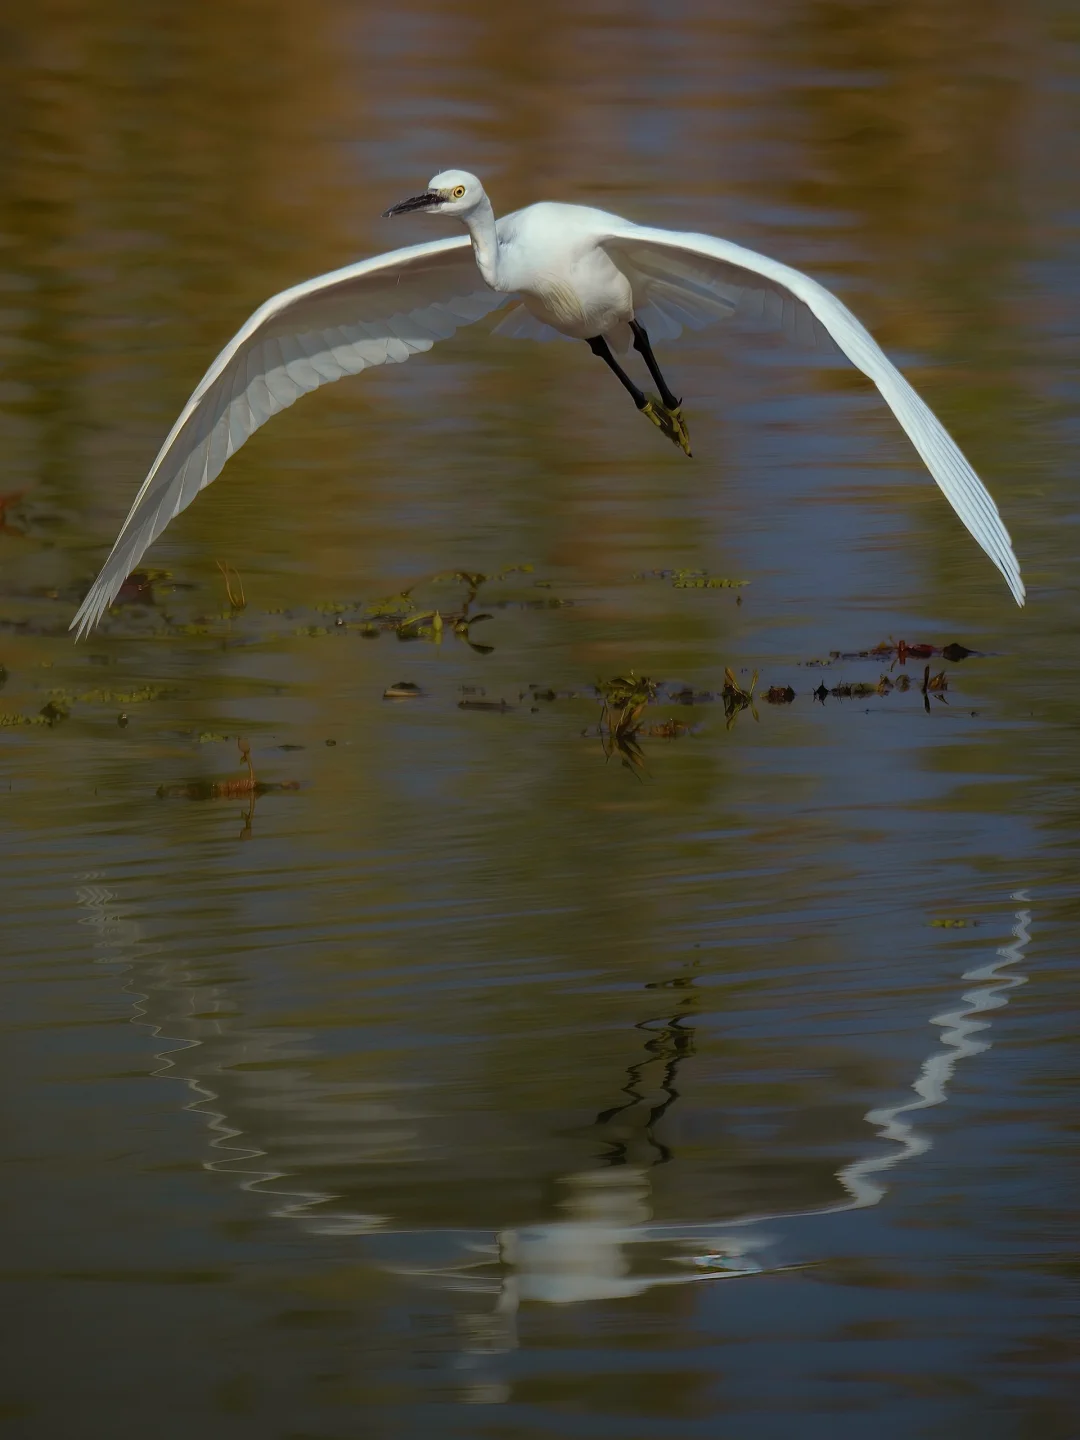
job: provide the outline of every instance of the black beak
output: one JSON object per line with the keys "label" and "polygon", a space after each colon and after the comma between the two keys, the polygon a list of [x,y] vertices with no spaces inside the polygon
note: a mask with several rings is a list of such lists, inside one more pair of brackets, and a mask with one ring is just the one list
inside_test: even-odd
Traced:
{"label": "black beak", "polygon": [[437,192],[429,191],[420,195],[410,198],[392,206],[382,214],[384,219],[401,214],[431,208],[444,202],[444,197]]}

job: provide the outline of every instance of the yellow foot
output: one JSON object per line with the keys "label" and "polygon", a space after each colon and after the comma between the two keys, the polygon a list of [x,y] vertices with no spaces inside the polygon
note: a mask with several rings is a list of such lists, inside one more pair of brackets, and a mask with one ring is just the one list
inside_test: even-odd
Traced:
{"label": "yellow foot", "polygon": [[688,430],[682,416],[681,405],[670,410],[659,401],[649,400],[642,409],[642,413],[666,435],[672,442],[680,447],[687,456],[691,456]]}

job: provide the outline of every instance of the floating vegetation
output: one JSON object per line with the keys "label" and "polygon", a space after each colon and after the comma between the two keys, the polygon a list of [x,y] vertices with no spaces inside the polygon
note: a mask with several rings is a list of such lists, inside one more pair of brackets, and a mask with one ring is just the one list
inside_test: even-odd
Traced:
{"label": "floating vegetation", "polygon": [[948,918],[934,919],[929,922],[931,928],[952,929],[960,929],[974,927],[977,922],[964,919]]}
{"label": "floating vegetation", "polygon": [[[84,692],[74,692],[61,688],[52,689],[44,706],[35,714],[12,712],[0,713],[0,728],[8,729],[35,726],[53,727],[69,717],[74,705],[84,703],[92,703],[124,706],[162,698],[178,692],[167,687],[149,685],[130,691],[98,689]],[[127,715],[122,715],[118,722],[123,728],[127,723]]]}
{"label": "floating vegetation", "polygon": [[691,687],[685,686],[678,690],[669,692],[665,698],[672,703],[684,705],[691,705],[715,702],[716,696],[711,692],[695,692]]}
{"label": "floating vegetation", "polygon": [[[159,603],[162,592],[195,589],[194,585],[176,581],[169,571],[142,569],[128,577],[108,613],[115,619],[123,606],[137,612],[126,617],[125,632],[159,640],[206,638],[220,640],[232,647],[278,641],[285,635],[305,639],[323,638],[331,634],[357,634],[368,640],[393,632],[400,640],[421,640],[441,644],[449,635],[463,641],[478,653],[487,655],[493,647],[473,639],[471,628],[491,618],[490,612],[479,613],[476,600],[482,588],[533,572],[532,564],[510,564],[490,573],[461,569],[445,570],[419,578],[396,593],[377,599],[317,598],[305,606],[274,607],[252,612],[240,574],[227,560],[214,562],[224,581],[227,607],[203,612],[176,613]],[[551,609],[574,603],[555,595],[528,596],[490,598],[489,608]],[[0,617],[0,629],[66,636],[68,622],[40,624],[33,621]],[[459,593],[437,605],[419,603],[425,589],[457,585]],[[76,602],[84,592],[80,589],[68,597],[50,590],[50,599]],[[280,616],[293,623],[283,629],[270,629],[268,622]],[[535,585],[550,589],[551,581],[534,581]],[[146,607],[148,613],[137,614],[139,607]],[[237,623],[242,614],[245,621],[243,628]]]}
{"label": "floating vegetation", "polygon": [[669,581],[674,588],[711,589],[740,589],[751,583],[747,580],[712,575],[706,570],[682,569],[654,569],[634,574],[634,580],[645,580],[656,579]]}
{"label": "floating vegetation", "polygon": [[246,767],[247,775],[239,778],[214,781],[198,780],[158,786],[157,798],[202,801],[221,799],[247,799],[247,809],[240,812],[241,826],[238,839],[251,840],[253,833],[253,823],[257,798],[270,793],[296,792],[300,789],[298,781],[270,782],[259,781],[256,776],[250,754],[250,743],[240,736],[237,741],[242,764]]}
{"label": "floating vegetation", "polygon": [[749,690],[744,689],[732,671],[730,667],[725,668],[722,695],[726,720],[726,729],[731,730],[739,714],[749,708],[755,721],[760,720],[754,702],[754,694],[758,678],[758,671],[754,669]]}
{"label": "floating vegetation", "polygon": [[910,688],[910,677],[906,675],[899,675],[895,681],[888,675],[883,673],[877,682],[842,682],[829,688],[822,682],[812,693],[815,699],[822,703],[829,697],[840,700],[866,698],[873,696],[886,696],[894,690],[903,692]]}
{"label": "floating vegetation", "polygon": [[639,737],[672,740],[692,733],[692,726],[673,718],[643,728],[642,716],[647,706],[657,703],[661,696],[661,685],[647,676],[639,676],[632,671],[627,674],[598,682],[595,689],[603,704],[595,732],[601,738],[606,759],[618,753],[625,767],[639,773],[644,767],[644,757]]}
{"label": "floating vegetation", "polygon": [[645,733],[651,738],[668,739],[675,739],[693,733],[693,727],[674,719],[669,720],[649,727]]}
{"label": "floating vegetation", "polygon": [[877,684],[866,682],[860,682],[854,683],[842,682],[827,690],[828,695],[837,699],[866,698],[875,695],[884,695],[894,688],[886,675]]}
{"label": "floating vegetation", "polygon": [[274,782],[258,781],[250,754],[250,743],[246,738],[238,737],[237,742],[241,764],[246,768],[247,774],[241,777],[221,780],[195,780],[168,785],[161,785],[156,792],[159,798],[200,800],[255,797],[274,792],[297,791],[300,783],[296,781]]}
{"label": "floating vegetation", "polygon": [[30,714],[11,712],[0,713],[0,729],[8,729],[34,726],[52,728],[68,717],[69,712],[65,709],[48,702],[37,714]]}
{"label": "floating vegetation", "polygon": [[[398,593],[373,602],[364,608],[359,631],[366,638],[374,638],[387,631],[394,632],[400,641],[424,641],[441,644],[448,634],[463,641],[478,654],[490,654],[494,647],[474,641],[470,627],[493,618],[489,612],[474,613],[473,607],[483,586],[517,573],[532,573],[532,565],[509,565],[492,575],[460,569],[440,572],[415,582]],[[412,594],[423,585],[437,585],[448,581],[456,582],[464,587],[464,593],[452,606],[418,610]],[[553,598],[534,602],[520,602],[526,605],[549,607],[563,603]]]}
{"label": "floating vegetation", "polygon": [[948,704],[943,692],[948,689],[948,680],[944,670],[935,675],[931,675],[931,669],[928,664],[925,668],[921,690],[926,713],[930,712],[930,697],[932,693],[940,703]]}
{"label": "floating vegetation", "polygon": [[764,696],[766,702],[772,705],[785,705],[790,704],[794,701],[796,694],[793,688],[789,686],[770,686]]}
{"label": "floating vegetation", "polygon": [[626,675],[596,682],[596,692],[602,702],[596,733],[600,736],[607,760],[617,753],[626,767],[636,772],[644,768],[644,756],[637,739],[642,711],[657,697],[657,683],[647,676],[638,676],[632,670]]}
{"label": "floating vegetation", "polygon": [[411,682],[400,681],[386,688],[383,693],[383,699],[395,700],[421,698],[424,693],[419,686]]}
{"label": "floating vegetation", "polygon": [[74,692],[64,689],[55,689],[50,692],[50,698],[69,707],[77,703],[120,705],[132,705],[168,698],[180,693],[178,687],[148,684],[132,690],[97,688],[82,692]]}
{"label": "floating vegetation", "polygon": [[891,659],[895,665],[903,666],[908,659],[926,659],[938,656],[955,663],[971,657],[986,658],[986,652],[980,652],[954,642],[939,648],[927,643],[911,643],[901,640],[897,641],[885,640],[869,650],[848,651],[832,650],[827,659],[817,658],[803,662],[806,668],[826,668],[838,661],[845,662],[872,659],[880,660]]}
{"label": "floating vegetation", "polygon": [[638,677],[632,670],[628,675],[597,682],[596,690],[603,702],[600,720],[601,725],[613,730],[624,730],[635,725],[644,707],[657,697],[657,684],[647,676]]}
{"label": "floating vegetation", "polygon": [[462,710],[502,713],[514,710],[516,706],[504,700],[497,701],[489,701],[481,699],[469,699],[463,698],[458,703],[458,708]]}

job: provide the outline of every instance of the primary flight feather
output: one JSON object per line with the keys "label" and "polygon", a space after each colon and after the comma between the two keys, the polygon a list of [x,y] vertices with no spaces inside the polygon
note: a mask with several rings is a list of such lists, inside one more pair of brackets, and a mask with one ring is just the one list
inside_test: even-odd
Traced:
{"label": "primary flight feather", "polygon": [[[435,175],[426,191],[385,213],[420,211],[452,216],[464,223],[469,234],[404,248],[303,282],[265,302],[221,351],[181,412],[149,471],[107,560],[71,623],[80,638],[94,627],[154,539],[220,472],[227,460],[260,425],[308,391],[371,366],[401,362],[514,299],[518,301],[495,332],[537,339],[559,335],[584,341],[611,369],[646,417],[689,455],[689,438],[681,407],[659,369],[649,339],[675,339],[684,325],[695,329],[753,306],[776,310],[789,327],[816,323],[876,386],[957,514],[1002,574],[1018,605],[1026,595],[1011,541],[993,500],[945,429],[852,313],[825,287],[791,267],[717,237],[639,226],[606,212],[582,206],[541,203],[498,219],[477,177],[460,170]],[[660,391],[654,400],[638,388],[614,355],[633,343]]]}

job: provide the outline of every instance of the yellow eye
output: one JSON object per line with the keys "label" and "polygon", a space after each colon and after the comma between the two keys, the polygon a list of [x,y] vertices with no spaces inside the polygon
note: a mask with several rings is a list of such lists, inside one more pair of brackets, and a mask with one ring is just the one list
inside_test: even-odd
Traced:
{"label": "yellow eye", "polygon": [[452,198],[457,199],[463,198],[466,192],[466,187],[463,185],[457,185],[452,192]]}

